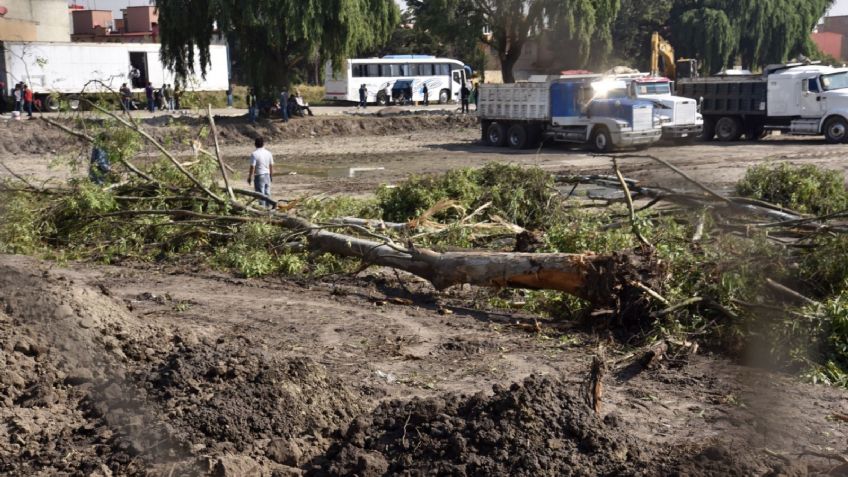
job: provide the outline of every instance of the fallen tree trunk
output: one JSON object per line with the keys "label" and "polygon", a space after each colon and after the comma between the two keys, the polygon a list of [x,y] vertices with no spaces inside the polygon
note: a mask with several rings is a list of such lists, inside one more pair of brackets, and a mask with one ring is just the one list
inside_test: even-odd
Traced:
{"label": "fallen tree trunk", "polygon": [[511,253],[480,251],[447,252],[441,253],[426,249],[402,249],[392,245],[322,230],[314,230],[306,236],[311,249],[343,256],[360,258],[367,263],[399,269],[428,280],[439,290],[462,284],[500,288],[544,289],[561,291],[587,300],[596,305],[619,306],[622,300],[632,301],[634,292],[638,289],[637,283],[653,287],[661,275],[661,265],[651,257],[624,253],[609,255],[550,253]]}

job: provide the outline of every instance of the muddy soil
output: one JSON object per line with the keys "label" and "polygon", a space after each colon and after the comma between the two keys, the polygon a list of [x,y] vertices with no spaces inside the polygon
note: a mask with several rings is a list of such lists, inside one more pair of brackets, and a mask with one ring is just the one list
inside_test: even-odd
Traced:
{"label": "muddy soil", "polygon": [[[384,475],[847,475],[848,432],[846,391],[801,383],[798,379],[703,353],[681,355],[649,368],[631,365],[630,349],[610,342],[608,333],[587,331],[559,323],[536,323],[533,316],[489,308],[475,288],[456,287],[440,293],[418,278],[381,269],[311,280],[266,279],[249,281],[214,271],[175,264],[104,266],[81,263],[60,264],[23,257],[0,257],[0,475],[217,475],[221,476]],[[255,133],[267,134],[282,171],[273,184],[274,194],[287,199],[307,194],[369,194],[379,184],[397,182],[414,173],[429,173],[499,161],[538,165],[553,172],[610,172],[609,159],[562,147],[518,152],[481,146],[474,119],[437,114],[423,118],[309,118],[282,124],[245,125],[237,120],[220,120],[225,152],[232,166],[243,169]],[[779,159],[843,169],[848,147],[777,137],[754,144],[657,147],[650,150],[715,188],[726,189],[752,164]],[[0,161],[39,182],[85,173],[49,166],[60,154],[86,156],[86,149],[38,121],[0,124]],[[596,416],[587,403],[585,385],[593,356],[603,351],[611,367],[605,378],[602,411]],[[622,159],[624,173],[650,184],[690,187],[648,159]],[[146,126],[159,137],[195,138],[199,131],[158,117]],[[149,148],[139,162],[151,161]]]}
{"label": "muddy soil", "polygon": [[[276,280],[242,280],[206,271],[69,264],[64,267],[23,257],[0,256],[0,351],[3,363],[0,409],[0,473],[15,475],[429,475],[811,475],[844,475],[845,466],[818,456],[848,451],[848,424],[834,417],[848,412],[844,391],[800,383],[788,377],[732,364],[721,358],[697,355],[649,369],[615,369],[606,377],[602,414],[597,417],[587,404],[584,385],[591,358],[606,339],[577,330],[543,333],[529,332],[532,317],[467,309],[469,289],[438,293],[411,277],[375,270],[358,278],[301,283]],[[615,349],[610,361],[623,354]]]}

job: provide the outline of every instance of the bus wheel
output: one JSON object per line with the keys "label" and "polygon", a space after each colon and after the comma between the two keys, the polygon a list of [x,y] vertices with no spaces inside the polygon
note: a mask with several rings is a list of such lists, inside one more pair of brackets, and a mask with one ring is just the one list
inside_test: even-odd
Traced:
{"label": "bus wheel", "polygon": [[440,105],[441,104],[446,104],[449,102],[450,98],[450,94],[448,90],[444,89],[440,91],[438,100]]}
{"label": "bus wheel", "polygon": [[381,92],[377,94],[376,99],[377,104],[381,106],[385,106],[389,103],[387,94],[385,92],[381,91]]}
{"label": "bus wheel", "polygon": [[739,140],[742,134],[742,126],[741,122],[738,118],[726,116],[719,119],[716,123],[715,129],[717,138],[723,142],[730,142]]}
{"label": "bus wheel", "polygon": [[44,96],[44,103],[45,111],[54,112],[59,111],[60,105],[58,98],[52,95]]}
{"label": "bus wheel", "polygon": [[527,145],[528,134],[524,126],[520,124],[515,124],[508,129],[507,136],[507,143],[511,149],[524,149]]}
{"label": "bus wheel", "polygon": [[487,143],[492,146],[498,146],[496,147],[504,146],[506,142],[506,135],[504,130],[504,126],[498,123],[491,123],[487,129],[486,136]]}

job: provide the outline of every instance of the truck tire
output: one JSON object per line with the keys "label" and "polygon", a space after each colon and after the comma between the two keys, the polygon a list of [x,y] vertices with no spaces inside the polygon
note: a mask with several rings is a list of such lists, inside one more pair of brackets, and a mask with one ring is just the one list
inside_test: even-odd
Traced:
{"label": "truck tire", "polygon": [[501,123],[494,122],[489,125],[486,132],[486,141],[488,145],[499,147],[506,145],[506,132],[504,127]]}
{"label": "truck tire", "polygon": [[743,133],[741,121],[738,118],[727,116],[721,118],[716,122],[715,131],[718,140],[724,142],[730,142],[739,140]]}
{"label": "truck tire", "polygon": [[381,106],[387,106],[389,103],[388,95],[384,92],[386,91],[382,91],[377,94],[376,99],[376,103]]}
{"label": "truck tire", "polygon": [[444,89],[439,92],[438,100],[439,104],[447,104],[450,100],[450,92],[446,89]]}
{"label": "truck tire", "polygon": [[485,145],[488,141],[487,137],[488,133],[488,129],[491,124],[491,120],[485,120],[481,121],[481,140]]}
{"label": "truck tire", "polygon": [[527,147],[528,139],[528,133],[524,125],[520,124],[514,124],[507,130],[507,143],[510,148],[517,149],[523,149]]}
{"label": "truck tire", "polygon": [[590,141],[592,149],[596,152],[601,153],[605,153],[611,151],[613,148],[611,135],[608,129],[604,126],[598,126],[593,130]]}
{"label": "truck tire", "polygon": [[755,126],[749,128],[745,134],[748,141],[754,142],[764,138],[768,133],[762,126]]}
{"label": "truck tire", "polygon": [[848,141],[848,121],[844,118],[837,116],[829,118],[825,123],[824,128],[824,133],[826,141],[831,144],[836,144]]}

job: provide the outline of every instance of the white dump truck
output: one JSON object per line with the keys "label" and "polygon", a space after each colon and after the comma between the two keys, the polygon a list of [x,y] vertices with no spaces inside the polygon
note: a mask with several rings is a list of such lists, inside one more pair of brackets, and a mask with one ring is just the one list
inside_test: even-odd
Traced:
{"label": "white dump truck", "polygon": [[492,146],[508,146],[515,149],[535,147],[543,140],[589,145],[596,152],[605,152],[619,148],[633,147],[640,148],[647,147],[660,139],[662,130],[659,120],[655,118],[653,102],[627,98],[606,99],[601,97],[594,84],[600,79],[600,75],[576,75],[561,77],[542,82],[532,82],[508,84],[486,84],[480,86],[478,115],[481,121],[483,141]]}
{"label": "white dump truck", "polygon": [[[151,43],[75,43],[53,42],[7,42],[0,43],[0,71],[9,90],[22,81],[32,88],[37,100],[48,109],[55,108],[57,96],[81,93],[85,87],[86,92],[102,92],[107,88],[90,80],[98,80],[116,91],[126,82],[133,91],[140,92],[150,82],[157,88],[166,83],[175,84],[174,74],[162,65],[160,58],[160,45]],[[201,91],[227,91],[229,84],[229,63],[226,45],[211,45],[210,50],[211,64],[204,79],[199,76],[187,80],[186,90]],[[196,71],[200,71],[198,63]]]}
{"label": "white dump truck", "polygon": [[624,81],[628,97],[653,101],[655,108],[655,114],[661,118],[663,132],[662,138],[668,140],[690,140],[698,137],[702,134],[704,125],[703,117],[698,111],[698,105],[696,99],[673,95],[673,83],[669,78],[640,74],[619,76],[615,79]]}
{"label": "white dump truck", "polygon": [[796,63],[769,66],[760,74],[737,75],[687,79],[680,79],[677,84],[678,95],[700,99],[705,122],[703,138],[709,140],[715,137],[721,141],[737,141],[744,135],[749,140],[757,140],[770,131],[780,131],[784,134],[803,135],[823,135],[829,143],[848,143],[848,69],[817,65]]}

